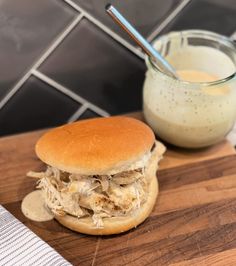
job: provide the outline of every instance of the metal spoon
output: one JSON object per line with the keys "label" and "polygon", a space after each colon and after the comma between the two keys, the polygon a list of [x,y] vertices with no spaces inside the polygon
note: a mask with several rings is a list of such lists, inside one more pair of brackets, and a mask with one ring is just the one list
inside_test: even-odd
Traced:
{"label": "metal spoon", "polygon": [[145,53],[151,57],[158,69],[159,69],[163,72],[174,78],[179,79],[174,68],[159,54],[157,50],[153,48],[151,44],[129,23],[117,9],[110,4],[107,4],[105,8],[107,13],[111,16],[116,23],[129,34],[134,41],[143,49]]}

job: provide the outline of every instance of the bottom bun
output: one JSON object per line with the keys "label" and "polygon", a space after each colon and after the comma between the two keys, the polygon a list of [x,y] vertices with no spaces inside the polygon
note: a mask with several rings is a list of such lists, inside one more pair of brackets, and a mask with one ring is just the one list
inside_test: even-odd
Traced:
{"label": "bottom bun", "polygon": [[117,217],[105,218],[103,219],[104,227],[100,228],[96,228],[91,217],[81,218],[77,218],[70,215],[60,216],[56,216],[55,219],[60,223],[66,227],[72,230],[82,233],[92,235],[105,235],[118,234],[129,230],[137,226],[143,222],[147,218],[151,212],[155,204],[158,193],[158,182],[156,176],[153,176],[149,186],[149,191],[147,199],[145,203],[137,210],[126,217]]}

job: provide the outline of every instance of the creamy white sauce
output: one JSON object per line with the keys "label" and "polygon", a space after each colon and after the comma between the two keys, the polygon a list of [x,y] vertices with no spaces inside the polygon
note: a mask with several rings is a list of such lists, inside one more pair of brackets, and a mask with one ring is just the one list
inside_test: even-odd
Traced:
{"label": "creamy white sauce", "polygon": [[41,222],[52,220],[54,217],[53,215],[50,211],[45,205],[45,203],[41,190],[36,190],[26,195],[22,202],[21,207],[21,209],[24,215],[28,218],[34,221]]}
{"label": "creamy white sauce", "polygon": [[[160,138],[168,142],[178,146],[191,148],[204,147],[216,143],[224,138],[234,124],[236,117],[236,85],[235,81],[227,82],[212,86],[206,86],[196,83],[187,83],[171,80],[149,68],[146,75],[146,79],[144,84],[143,103],[144,114],[147,121]],[[182,49],[177,49],[170,54],[167,58],[172,65],[175,66],[179,75],[182,80],[192,82],[211,82],[226,77],[235,72],[235,66],[229,57],[222,52],[212,48],[200,46],[192,46],[190,45]]]}

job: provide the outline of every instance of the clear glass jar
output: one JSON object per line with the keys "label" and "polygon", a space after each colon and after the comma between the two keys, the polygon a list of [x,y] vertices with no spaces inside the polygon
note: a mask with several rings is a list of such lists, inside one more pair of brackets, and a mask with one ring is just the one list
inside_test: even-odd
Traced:
{"label": "clear glass jar", "polygon": [[173,32],[161,37],[154,42],[154,47],[174,66],[176,70],[195,70],[205,72],[218,77],[217,81],[209,82],[188,82],[172,78],[157,69],[150,58],[146,57],[147,70],[143,90],[143,107],[144,115],[146,120],[157,134],[161,138],[169,143],[182,147],[193,148],[205,147],[216,143],[222,140],[233,127],[236,117],[236,44],[229,39],[220,35],[208,31],[192,30],[178,32]]}

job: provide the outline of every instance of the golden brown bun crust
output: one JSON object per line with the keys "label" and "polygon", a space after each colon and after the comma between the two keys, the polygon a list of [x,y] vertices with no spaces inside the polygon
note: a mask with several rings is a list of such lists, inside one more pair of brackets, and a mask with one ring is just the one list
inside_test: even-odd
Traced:
{"label": "golden brown bun crust", "polygon": [[141,207],[141,208],[136,211],[131,215],[127,217],[120,217],[104,218],[103,220],[104,224],[104,228],[96,228],[93,223],[92,218],[88,217],[79,219],[70,215],[62,216],[64,217],[57,216],[55,217],[58,221],[60,223],[71,230],[86,234],[93,235],[105,235],[118,234],[129,230],[137,226],[143,222],[147,218],[151,212],[155,204],[158,193],[158,182],[156,176],[153,176],[152,181],[151,179],[150,185],[149,192],[147,200]]}
{"label": "golden brown bun crust", "polygon": [[85,120],[73,123],[56,128],[49,131],[39,139],[36,145],[36,154],[41,160],[47,164],[67,172],[88,175],[98,175],[105,174],[112,170],[123,168],[130,166],[134,162],[142,158],[142,156],[150,150],[155,140],[154,133],[147,125],[140,121],[133,118],[116,116],[118,117],[100,118]]}

